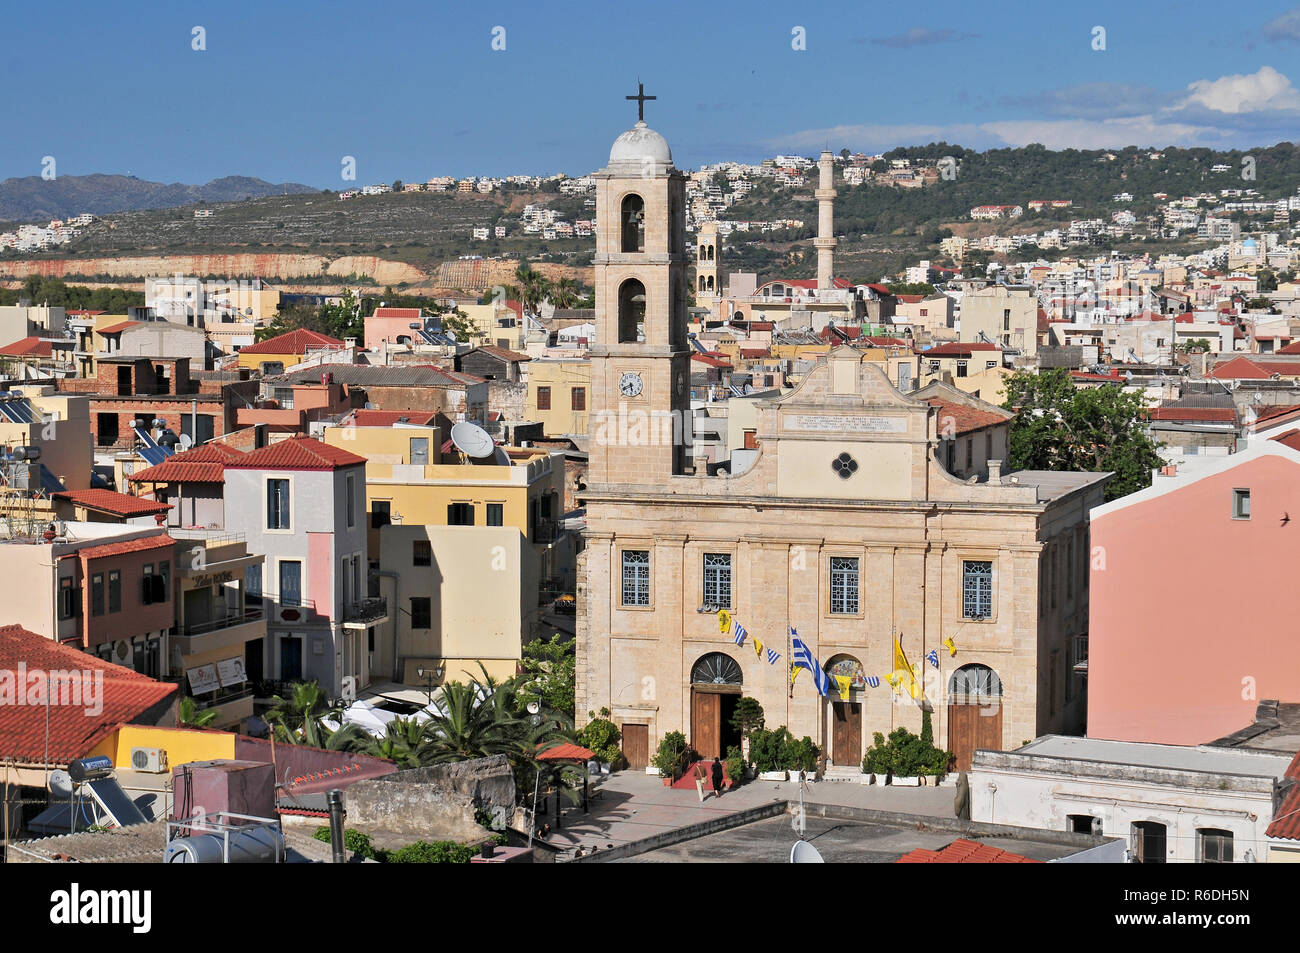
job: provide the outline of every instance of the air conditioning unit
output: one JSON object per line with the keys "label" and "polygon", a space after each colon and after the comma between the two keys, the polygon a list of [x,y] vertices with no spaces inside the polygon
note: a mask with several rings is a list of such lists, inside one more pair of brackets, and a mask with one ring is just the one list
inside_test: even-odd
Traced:
{"label": "air conditioning unit", "polygon": [[131,766],[133,770],[148,773],[164,773],[168,770],[167,755],[165,749],[144,747],[133,747],[131,751]]}

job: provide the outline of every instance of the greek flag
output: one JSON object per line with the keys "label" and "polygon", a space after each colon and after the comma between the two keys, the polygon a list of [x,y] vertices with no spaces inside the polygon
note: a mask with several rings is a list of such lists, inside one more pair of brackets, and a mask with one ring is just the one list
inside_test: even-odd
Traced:
{"label": "greek flag", "polygon": [[743,645],[748,633],[744,626],[737,621],[734,624],[734,642],[739,646]]}
{"label": "greek flag", "polygon": [[768,648],[766,652],[769,664],[774,664],[781,659],[781,654],[770,648]]}
{"label": "greek flag", "polygon": [[816,689],[823,698],[829,694],[829,677],[822,669],[804,642],[798,637],[795,629],[791,625],[792,643],[792,661],[794,666],[805,668],[812,673]]}
{"label": "greek flag", "polygon": [[874,675],[869,675],[865,677],[867,685],[873,689],[878,687],[880,683],[879,677]]}
{"label": "greek flag", "polygon": [[932,666],[938,668],[939,666],[939,661],[937,651],[932,649],[926,654],[926,660],[929,661]]}

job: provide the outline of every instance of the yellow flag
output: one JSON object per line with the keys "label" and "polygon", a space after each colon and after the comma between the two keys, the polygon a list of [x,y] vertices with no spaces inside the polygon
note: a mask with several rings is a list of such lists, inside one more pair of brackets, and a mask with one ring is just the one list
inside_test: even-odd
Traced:
{"label": "yellow flag", "polygon": [[901,641],[899,636],[895,633],[895,643],[894,662],[893,667],[895,671],[910,671],[910,666],[901,645]]}
{"label": "yellow flag", "polygon": [[761,659],[764,645],[757,637],[752,639],[756,655]]}
{"label": "yellow flag", "polygon": [[910,672],[911,678],[910,687],[910,694],[913,699],[919,699],[923,697],[923,673],[921,663],[916,663],[911,668]]}
{"label": "yellow flag", "polygon": [[731,617],[729,611],[725,610],[719,610],[717,616],[721,634],[725,634],[731,629]]}
{"label": "yellow flag", "polygon": [[799,673],[803,669],[799,666],[796,666],[792,664],[790,678],[791,686],[793,686]]}
{"label": "yellow flag", "polygon": [[896,633],[895,638],[895,673],[899,678],[899,684],[907,683],[910,696],[915,699],[920,697],[921,689],[917,681],[914,668],[907,660],[901,645],[901,640]]}
{"label": "yellow flag", "polygon": [[841,701],[848,701],[850,697],[850,690],[852,682],[852,677],[845,675],[836,675],[835,677],[839,687]]}
{"label": "yellow flag", "polygon": [[956,651],[956,646],[952,636],[946,638],[943,642],[944,647],[948,649],[951,657],[955,657]]}

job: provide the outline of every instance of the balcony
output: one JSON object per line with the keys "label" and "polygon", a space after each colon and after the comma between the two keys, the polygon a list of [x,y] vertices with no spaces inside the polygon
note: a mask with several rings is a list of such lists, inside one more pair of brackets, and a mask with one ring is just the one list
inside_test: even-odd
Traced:
{"label": "balcony", "polygon": [[561,521],[549,519],[540,519],[534,523],[531,535],[531,542],[540,545],[553,543],[565,532],[565,527]]}
{"label": "balcony", "polygon": [[200,712],[215,710],[219,713],[210,727],[216,729],[239,727],[244,720],[254,715],[254,693],[251,683],[245,683],[240,686],[234,686],[198,697],[193,696]]}
{"label": "balcony", "polygon": [[245,642],[265,635],[265,618],[262,606],[253,606],[241,611],[223,611],[203,621],[192,624],[188,622],[174,629],[173,644],[179,647],[182,655],[187,655],[210,651],[229,646],[241,645]]}
{"label": "balcony", "polygon": [[388,617],[387,599],[383,597],[378,597],[345,604],[343,609],[344,623],[345,628],[364,628],[387,621]]}

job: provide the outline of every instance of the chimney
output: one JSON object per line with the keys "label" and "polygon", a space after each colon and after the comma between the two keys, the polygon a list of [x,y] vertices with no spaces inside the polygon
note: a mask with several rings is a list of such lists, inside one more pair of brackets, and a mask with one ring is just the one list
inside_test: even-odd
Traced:
{"label": "chimney", "polygon": [[992,485],[1001,485],[1003,481],[1002,478],[1002,461],[999,459],[991,459],[987,461],[988,471],[988,483]]}

